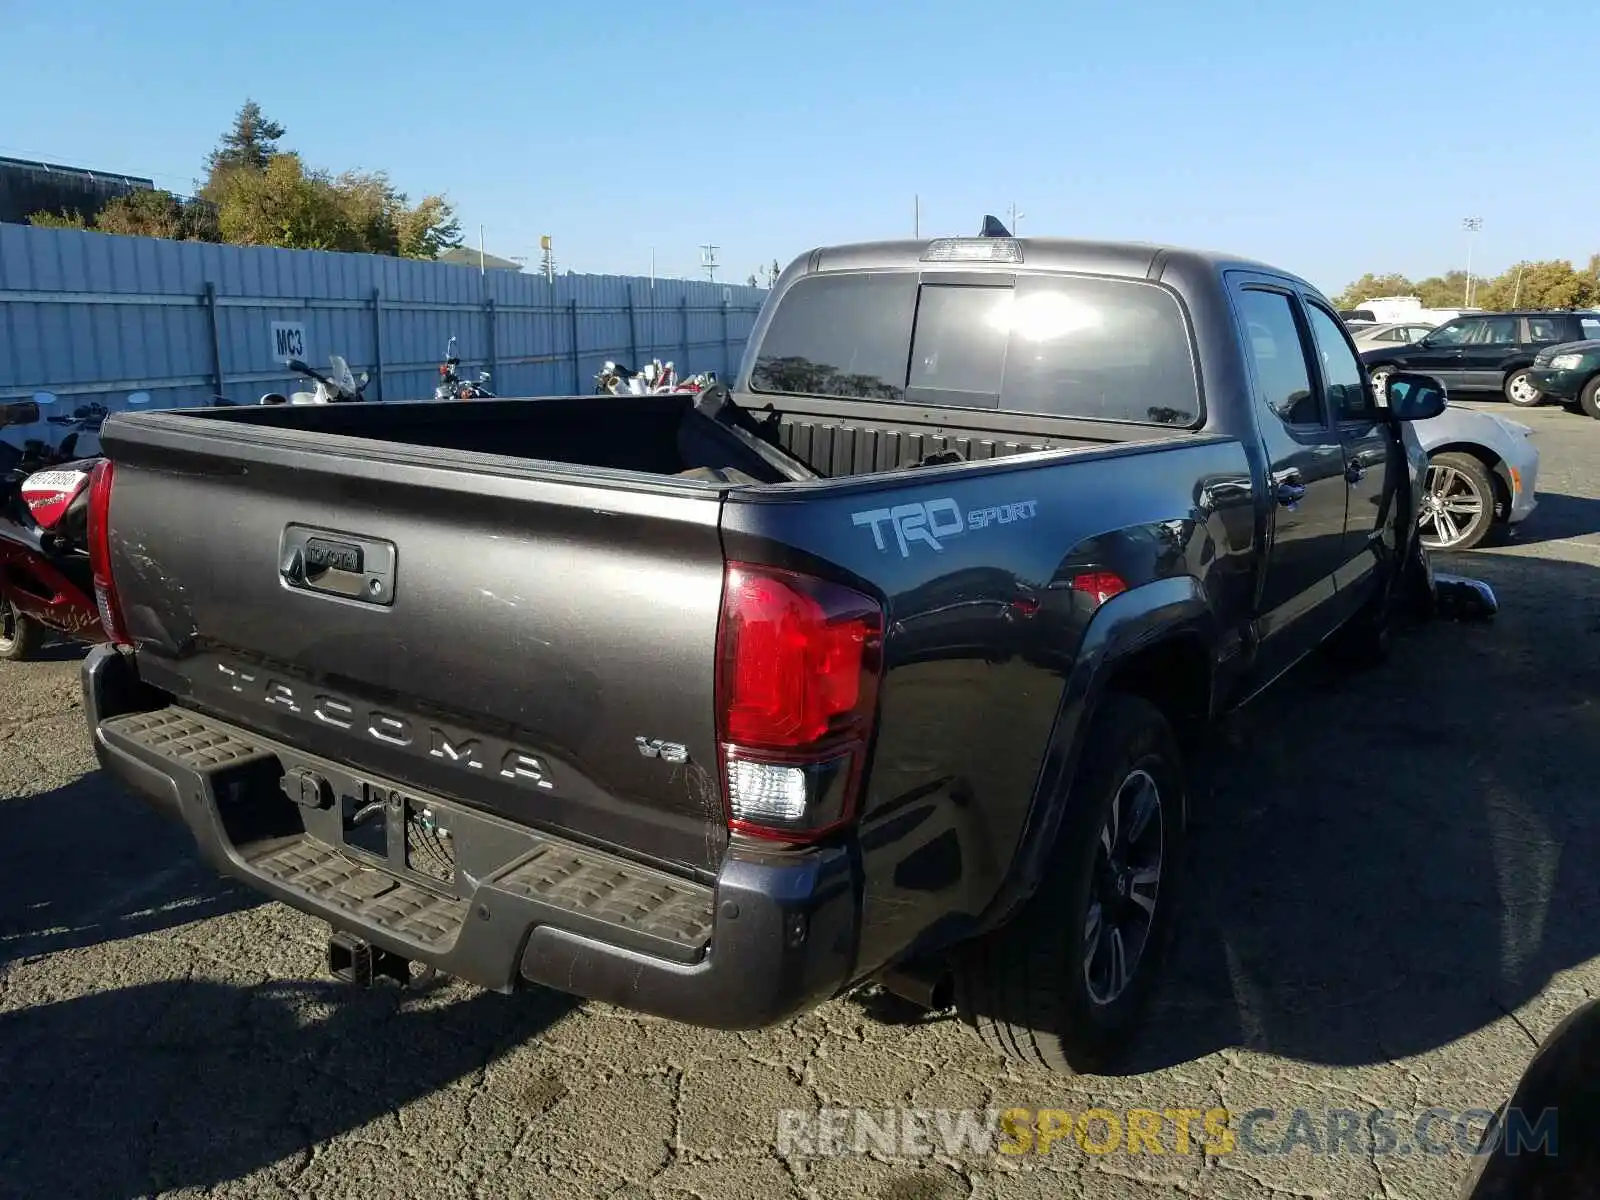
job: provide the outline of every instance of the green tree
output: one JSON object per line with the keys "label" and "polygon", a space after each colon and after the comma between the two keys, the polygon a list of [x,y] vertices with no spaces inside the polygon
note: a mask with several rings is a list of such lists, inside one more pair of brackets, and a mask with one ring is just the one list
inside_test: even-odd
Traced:
{"label": "green tree", "polygon": [[1335,307],[1342,309],[1356,308],[1362,301],[1383,296],[1411,295],[1415,289],[1413,283],[1404,276],[1394,273],[1379,275],[1367,273],[1346,287],[1334,300]]}
{"label": "green tree", "polygon": [[216,149],[207,158],[208,184],[219,175],[240,168],[262,171],[279,151],[276,143],[286,134],[284,126],[266,117],[258,103],[248,97],[236,115],[232,127],[223,134]]}
{"label": "green tree", "polygon": [[442,250],[459,246],[462,241],[460,226],[452,207],[443,197],[435,195],[426,196],[414,207],[405,207],[405,195],[399,194],[400,207],[396,216],[399,255],[403,257],[434,260]]}
{"label": "green tree", "polygon": [[63,209],[59,212],[42,211],[31,214],[28,218],[29,225],[46,228],[89,229],[88,223],[80,213]]}
{"label": "green tree", "polygon": [[142,189],[110,201],[96,217],[94,228],[102,232],[135,236],[145,236],[179,240],[220,241],[214,213],[209,204],[188,202],[165,190]]}
{"label": "green tree", "polygon": [[306,170],[297,153],[277,153],[263,170],[230,170],[216,180],[220,230],[224,241],[235,244],[274,246],[285,248],[353,251],[365,248],[363,235],[353,224],[345,202],[326,173]]}
{"label": "green tree", "polygon": [[382,173],[348,172],[334,179],[326,172],[307,168],[295,152],[276,153],[263,170],[241,169],[227,172],[217,183],[220,235],[229,243],[368,253],[432,259],[444,248],[460,244],[460,230],[450,205],[442,197],[429,196],[413,207]]}
{"label": "green tree", "polygon": [[1465,270],[1453,269],[1441,275],[1432,276],[1417,283],[1415,289],[1424,307],[1449,309],[1463,307],[1467,291],[1467,278]]}
{"label": "green tree", "polygon": [[1516,308],[1555,309],[1585,307],[1595,302],[1597,295],[1594,278],[1577,271],[1569,260],[1548,260],[1518,263],[1493,279],[1484,281],[1475,295],[1475,305],[1488,309],[1502,310]]}

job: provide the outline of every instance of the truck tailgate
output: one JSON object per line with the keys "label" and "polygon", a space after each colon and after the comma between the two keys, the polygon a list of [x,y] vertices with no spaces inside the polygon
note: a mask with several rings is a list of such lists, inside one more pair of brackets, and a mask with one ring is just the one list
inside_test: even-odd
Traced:
{"label": "truck tailgate", "polygon": [[[727,835],[716,781],[695,763],[715,763],[714,654],[723,570],[717,491],[622,480],[597,471],[587,481],[504,459],[157,414],[108,426],[104,442],[116,467],[109,519],[114,579],[142,677],[193,707],[387,780],[686,873],[710,873],[720,859]],[[638,740],[684,746],[688,755],[642,753]]]}

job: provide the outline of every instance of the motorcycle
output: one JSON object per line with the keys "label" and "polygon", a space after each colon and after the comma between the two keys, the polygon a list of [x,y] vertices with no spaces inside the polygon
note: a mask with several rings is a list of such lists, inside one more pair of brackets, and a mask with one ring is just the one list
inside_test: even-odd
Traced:
{"label": "motorcycle", "polygon": [[718,383],[715,372],[704,372],[679,381],[674,363],[654,359],[639,371],[607,360],[595,378],[595,394],[634,395],[680,393],[697,394]]}
{"label": "motorcycle", "polygon": [[486,370],[481,370],[475,382],[461,380],[458,369],[461,359],[455,354],[457,339],[453,334],[448,341],[445,356],[439,367],[440,382],[434,393],[434,400],[493,398],[494,394],[488,387],[492,374]]}
{"label": "motorcycle", "polygon": [[[93,467],[100,460],[99,431],[108,410],[98,402],[78,407],[71,415],[47,413],[58,402],[52,394],[40,391],[29,401],[0,406],[0,429],[42,425],[66,429],[57,445],[40,438],[24,438],[20,447],[0,441],[0,659],[23,660],[34,656],[50,632],[91,643],[105,640],[94,595],[87,536],[88,490]],[[131,394],[127,404],[137,408],[149,403],[148,393]],[[93,445],[89,455],[82,455],[85,439]]]}
{"label": "motorcycle", "polygon": [[258,402],[263,405],[285,404],[300,405],[357,402],[365,400],[364,392],[370,381],[368,373],[364,371],[357,377],[352,374],[346,360],[340,355],[329,355],[330,375],[324,375],[297,358],[286,363],[290,371],[313,380],[316,386],[312,391],[296,391],[289,394],[270,392],[263,395]]}

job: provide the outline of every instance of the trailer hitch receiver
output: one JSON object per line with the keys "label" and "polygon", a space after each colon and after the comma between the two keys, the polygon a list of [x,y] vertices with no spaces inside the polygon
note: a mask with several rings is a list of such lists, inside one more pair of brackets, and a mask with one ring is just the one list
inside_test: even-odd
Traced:
{"label": "trailer hitch receiver", "polygon": [[405,987],[410,984],[410,960],[341,931],[334,931],[330,938],[328,950],[328,970],[334,978],[364,988],[370,987],[377,979],[386,979]]}

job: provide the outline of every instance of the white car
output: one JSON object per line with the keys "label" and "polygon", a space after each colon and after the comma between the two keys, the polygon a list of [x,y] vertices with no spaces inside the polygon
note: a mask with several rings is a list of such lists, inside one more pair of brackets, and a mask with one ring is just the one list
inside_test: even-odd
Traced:
{"label": "white car", "polygon": [[1487,412],[1459,407],[1452,403],[1439,417],[1411,424],[1430,460],[1419,520],[1422,541],[1431,550],[1468,550],[1482,543],[1492,532],[1519,524],[1534,511],[1540,456],[1527,425]]}

